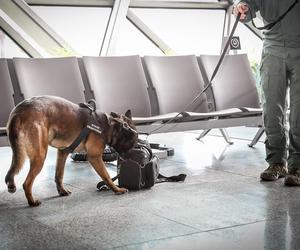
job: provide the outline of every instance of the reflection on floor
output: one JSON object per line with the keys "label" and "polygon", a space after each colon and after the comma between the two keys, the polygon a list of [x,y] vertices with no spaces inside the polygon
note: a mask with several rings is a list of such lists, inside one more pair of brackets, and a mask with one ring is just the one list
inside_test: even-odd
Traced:
{"label": "reflection on floor", "polygon": [[[9,194],[4,183],[4,177],[9,166],[11,155],[10,148],[4,147],[0,148],[1,169],[0,174],[0,249],[115,249],[240,249],[300,249],[300,188],[288,188],[283,185],[283,180],[267,183],[260,182],[258,175],[266,166],[264,159],[264,145],[261,140],[254,148],[249,148],[247,144],[257,131],[253,128],[237,128],[227,130],[235,143],[229,147],[216,131],[212,131],[200,142],[195,139],[201,131],[155,135],[148,138],[153,142],[158,142],[175,148],[175,155],[161,161],[161,172],[167,175],[185,173],[189,176],[184,183],[163,183],[155,185],[152,189],[116,196],[111,191],[99,192],[95,187],[99,178],[87,163],[73,163],[70,159],[67,163],[64,180],[66,187],[72,191],[72,195],[68,197],[58,197],[54,181],[55,149],[49,150],[45,166],[35,182],[33,192],[43,202],[39,208],[28,208],[22,187],[28,168],[28,162],[16,179],[18,189],[15,194]],[[113,176],[116,170],[115,165],[108,165],[109,172]]]}

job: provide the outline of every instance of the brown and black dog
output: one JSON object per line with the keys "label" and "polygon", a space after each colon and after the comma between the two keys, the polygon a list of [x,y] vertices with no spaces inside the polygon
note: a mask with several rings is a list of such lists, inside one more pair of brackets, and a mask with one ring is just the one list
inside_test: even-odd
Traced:
{"label": "brown and black dog", "polygon": [[[13,155],[11,165],[5,178],[5,181],[8,187],[8,191],[12,193],[16,192],[16,186],[14,180],[14,176],[19,172],[23,165],[27,156],[30,161],[30,169],[27,177],[23,185],[26,197],[30,206],[38,206],[41,202],[33,198],[32,193],[33,182],[42,169],[49,145],[58,149],[57,154],[55,180],[59,195],[66,196],[71,193],[63,185],[63,179],[65,163],[69,153],[64,150],[67,147],[75,140],[80,133],[88,124],[91,113],[89,110],[62,98],[51,96],[39,96],[25,100],[16,106],[11,113],[8,123],[7,131]],[[124,155],[132,149],[137,142],[138,136],[134,125],[131,119],[131,115],[130,110],[126,112],[125,116],[112,113],[110,115],[96,111],[94,116],[97,123],[101,130],[101,134],[91,131],[85,140],[81,142],[76,151],[84,149],[87,153],[88,160],[98,174],[116,194],[124,194],[128,189],[118,187],[114,184],[109,175],[102,159],[102,155],[106,144],[115,148],[119,154]]]}

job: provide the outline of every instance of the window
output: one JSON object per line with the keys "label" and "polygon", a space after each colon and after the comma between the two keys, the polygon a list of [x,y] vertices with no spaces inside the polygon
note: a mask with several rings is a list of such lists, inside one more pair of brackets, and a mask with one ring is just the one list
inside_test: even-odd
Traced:
{"label": "window", "polygon": [[154,44],[141,32],[129,21],[126,18],[126,20],[122,25],[119,32],[115,50],[115,55],[142,55],[140,56],[149,55],[163,55],[163,52]]}
{"label": "window", "polygon": [[160,9],[138,8],[131,8],[135,15],[136,15],[177,54],[219,54],[221,46],[223,25],[225,14],[225,10],[189,9]]}
{"label": "window", "polygon": [[[95,56],[99,55],[100,50],[111,11],[111,8],[93,7],[70,7],[68,6],[64,7],[52,6],[31,6],[32,9],[77,52],[81,55],[88,56]],[[61,51],[62,55],[67,54],[67,51]]]}
{"label": "window", "polygon": [[0,29],[0,57],[3,58],[22,57],[29,57],[15,42]]}

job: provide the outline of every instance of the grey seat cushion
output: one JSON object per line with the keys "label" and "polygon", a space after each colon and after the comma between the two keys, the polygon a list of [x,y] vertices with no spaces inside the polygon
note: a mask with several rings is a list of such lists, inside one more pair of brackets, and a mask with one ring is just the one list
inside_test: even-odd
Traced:
{"label": "grey seat cushion", "polygon": [[150,80],[156,92],[157,96],[160,114],[164,114],[172,112],[188,111],[201,112],[207,112],[208,110],[207,98],[205,92],[192,106],[188,106],[193,100],[203,89],[204,84],[203,81],[196,57],[192,55],[188,55],[186,56],[145,56],[144,59],[145,65],[149,75]]}
{"label": "grey seat cushion", "polygon": [[[216,110],[220,110],[232,108],[260,108],[258,94],[254,77],[250,67],[247,55],[242,54],[240,55],[227,55],[224,59],[219,69],[219,70],[212,83],[212,88],[215,102],[216,106]],[[210,79],[213,72],[219,59],[219,56],[211,55],[200,55],[199,62],[207,75],[207,79]]]}
{"label": "grey seat cushion", "polygon": [[120,113],[125,113],[127,109],[131,110],[133,116],[140,117],[147,117],[151,116],[151,109],[149,95],[148,97],[147,83],[142,66],[140,56],[121,56],[119,57],[83,57],[84,66],[86,71],[88,80],[95,97],[98,108],[103,111],[106,112],[114,111]]}
{"label": "grey seat cushion", "polygon": [[77,103],[85,101],[84,92],[84,87],[81,76],[77,60],[75,57],[66,57],[62,58],[14,58],[13,61],[17,77],[21,91],[24,95],[25,98],[42,95],[52,95],[61,97],[73,102]]}

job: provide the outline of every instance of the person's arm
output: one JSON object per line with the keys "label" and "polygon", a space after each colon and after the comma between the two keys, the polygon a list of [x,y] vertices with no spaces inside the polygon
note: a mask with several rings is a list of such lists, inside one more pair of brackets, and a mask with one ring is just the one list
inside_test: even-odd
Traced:
{"label": "person's arm", "polygon": [[252,14],[252,18],[256,18],[256,13],[258,10],[257,4],[256,4],[255,0],[235,0],[234,3],[233,9],[233,13],[236,17],[238,14],[239,13],[241,13],[240,21],[244,22],[248,22],[251,20],[251,16],[250,11],[250,9]]}

